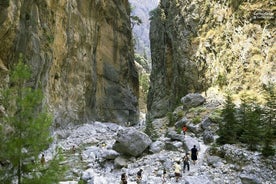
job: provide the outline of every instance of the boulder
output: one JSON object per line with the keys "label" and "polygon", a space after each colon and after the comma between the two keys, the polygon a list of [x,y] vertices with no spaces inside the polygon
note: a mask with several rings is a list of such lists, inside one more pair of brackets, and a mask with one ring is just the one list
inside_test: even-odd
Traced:
{"label": "boulder", "polygon": [[182,128],[183,126],[188,124],[189,120],[185,117],[175,123],[175,127],[178,128]]}
{"label": "boulder", "polygon": [[113,146],[113,149],[120,153],[137,157],[138,155],[139,157],[152,142],[149,136],[142,132],[135,130],[137,129],[131,128],[125,128],[120,130],[119,130],[116,136],[115,137],[116,142],[115,143]]}
{"label": "boulder", "polygon": [[209,166],[211,166],[215,168],[218,167],[223,164],[222,161],[222,159],[220,157],[216,156],[208,156],[207,158],[207,162]]}
{"label": "boulder", "polygon": [[205,130],[209,130],[211,127],[211,126],[213,123],[210,118],[207,117],[206,119],[205,117],[201,123],[201,128]]}
{"label": "boulder", "polygon": [[185,96],[181,98],[181,101],[183,105],[183,109],[188,109],[194,107],[196,107],[203,104],[206,100],[201,94],[197,93],[192,93],[188,94]]}
{"label": "boulder", "polygon": [[181,134],[177,134],[177,132],[173,130],[169,130],[166,135],[166,137],[170,138],[172,141],[182,141],[183,142],[185,138],[185,136]]}
{"label": "boulder", "polygon": [[205,144],[209,144],[213,142],[214,140],[214,136],[212,132],[210,131],[204,131],[203,136],[203,140]]}

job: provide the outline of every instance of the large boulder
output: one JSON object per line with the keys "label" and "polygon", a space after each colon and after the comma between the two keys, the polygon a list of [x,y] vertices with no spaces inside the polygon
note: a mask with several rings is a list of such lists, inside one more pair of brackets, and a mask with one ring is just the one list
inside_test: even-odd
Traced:
{"label": "large boulder", "polygon": [[118,131],[117,135],[115,137],[116,142],[115,143],[113,146],[113,149],[120,153],[128,155],[135,156],[135,157],[141,155],[145,150],[152,142],[152,141],[149,136],[142,132],[135,130],[137,129],[131,128],[126,128]]}
{"label": "large boulder", "polygon": [[197,93],[192,93],[188,94],[185,96],[181,98],[181,101],[183,105],[183,109],[188,109],[194,107],[196,107],[203,104],[206,100],[201,94]]}

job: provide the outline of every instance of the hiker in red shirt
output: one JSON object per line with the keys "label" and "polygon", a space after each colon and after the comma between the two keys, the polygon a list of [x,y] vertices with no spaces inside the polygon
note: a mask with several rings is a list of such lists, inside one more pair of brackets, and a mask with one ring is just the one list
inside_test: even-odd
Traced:
{"label": "hiker in red shirt", "polygon": [[186,132],[188,128],[187,128],[185,124],[182,128],[182,130],[185,137]]}

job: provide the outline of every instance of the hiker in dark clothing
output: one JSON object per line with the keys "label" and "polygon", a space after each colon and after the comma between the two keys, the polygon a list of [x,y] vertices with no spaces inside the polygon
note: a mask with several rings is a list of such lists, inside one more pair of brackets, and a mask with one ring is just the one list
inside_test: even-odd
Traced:
{"label": "hiker in dark clothing", "polygon": [[197,159],[198,151],[196,147],[196,145],[194,145],[194,146],[191,150],[191,160],[192,158],[194,165],[196,163]]}
{"label": "hiker in dark clothing", "polygon": [[137,184],[140,184],[142,180],[142,171],[144,170],[140,169],[137,173],[137,177],[136,180]]}
{"label": "hiker in dark clothing", "polygon": [[45,156],[46,155],[42,154],[40,161],[42,165],[45,165],[46,159],[45,161]]}
{"label": "hiker in dark clothing", "polygon": [[122,173],[121,177],[121,181],[120,184],[127,184],[127,177],[126,173]]}
{"label": "hiker in dark clothing", "polygon": [[163,171],[162,180],[162,184],[165,184],[166,180],[166,169],[164,167]]}
{"label": "hiker in dark clothing", "polygon": [[183,167],[183,171],[184,173],[187,166],[187,171],[191,170],[190,169],[189,160],[189,155],[187,152],[186,154],[183,158],[183,163],[184,163]]}

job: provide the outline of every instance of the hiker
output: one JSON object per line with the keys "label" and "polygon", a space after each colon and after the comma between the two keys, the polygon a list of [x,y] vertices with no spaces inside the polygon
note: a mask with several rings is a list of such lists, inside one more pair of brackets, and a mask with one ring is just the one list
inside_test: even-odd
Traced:
{"label": "hiker", "polygon": [[142,174],[143,170],[141,169],[137,172],[137,176],[136,180],[137,184],[140,184],[142,180]]}
{"label": "hiker", "polygon": [[177,183],[181,175],[180,172],[181,174],[181,170],[180,161],[177,161],[174,165],[175,173],[176,181]]}
{"label": "hiker", "polygon": [[186,132],[188,128],[187,128],[185,124],[182,128],[182,130],[185,137]]}
{"label": "hiker", "polygon": [[191,150],[191,159],[193,160],[193,164],[195,164],[197,160],[198,151],[196,147],[196,145],[194,145],[194,146]]}
{"label": "hiker", "polygon": [[164,167],[163,171],[162,180],[162,184],[165,184],[166,180],[166,169]]}
{"label": "hiker", "polygon": [[76,148],[74,144],[72,147],[72,153],[75,154],[76,150]]}
{"label": "hiker", "polygon": [[40,161],[42,165],[44,165],[46,161],[45,160],[45,156],[46,155],[42,154]]}
{"label": "hiker", "polygon": [[120,184],[127,184],[127,177],[126,173],[122,173],[121,177],[121,181]]}
{"label": "hiker", "polygon": [[183,164],[184,162],[183,169],[183,174],[185,171],[187,165],[187,171],[191,170],[190,169],[189,160],[189,155],[187,152],[186,154],[183,158]]}

